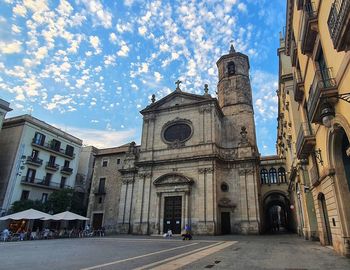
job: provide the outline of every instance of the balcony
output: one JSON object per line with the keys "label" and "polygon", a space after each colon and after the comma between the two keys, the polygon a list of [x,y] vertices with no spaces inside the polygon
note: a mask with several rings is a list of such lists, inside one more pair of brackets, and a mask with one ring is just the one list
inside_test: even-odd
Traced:
{"label": "balcony", "polygon": [[61,169],[61,173],[63,174],[70,175],[72,174],[73,170],[72,168],[66,167],[63,166]]}
{"label": "balcony", "polygon": [[294,38],[291,42],[290,55],[291,60],[291,64],[294,68],[296,66],[297,60],[297,45],[294,40]]}
{"label": "balcony", "polygon": [[294,86],[293,84],[294,100],[297,102],[302,102],[304,94],[304,82],[300,73],[300,71],[296,71],[294,74]]}
{"label": "balcony", "polygon": [[297,6],[297,10],[301,10],[302,9],[304,4],[304,0],[296,0]]}
{"label": "balcony", "polygon": [[94,193],[94,194],[98,196],[99,195],[105,195],[106,193],[106,191],[104,187],[98,187],[100,188],[95,188]]}
{"label": "balcony", "polygon": [[318,186],[320,182],[319,174],[317,165],[315,164],[314,163],[310,170],[310,176],[311,184],[314,186]]}
{"label": "balcony", "polygon": [[42,165],[43,161],[43,160],[36,157],[34,157],[28,156],[26,160],[26,164],[29,164],[33,166],[37,166],[38,167]]}
{"label": "balcony", "polygon": [[334,49],[339,52],[342,51],[348,51],[350,48],[350,1],[346,0],[335,0],[331,8],[327,22],[331,38],[333,42]]}
{"label": "balcony", "polygon": [[301,50],[302,54],[312,54],[315,42],[318,32],[318,24],[317,11],[315,8],[314,3],[310,2],[306,4],[305,4],[303,9],[302,26],[300,40],[301,38]]}
{"label": "balcony", "polygon": [[75,154],[71,151],[68,151],[64,149],[60,148],[55,148],[53,144],[49,143],[43,143],[41,144],[36,141],[34,137],[32,141],[32,146],[48,151],[52,153],[57,154],[71,160],[75,158]]}
{"label": "balcony", "polygon": [[55,163],[47,162],[46,166],[45,167],[47,170],[56,171],[59,169],[59,165]]}
{"label": "balcony", "polygon": [[73,188],[67,185],[62,186],[60,183],[56,183],[51,181],[48,181],[44,179],[37,179],[39,178],[32,179],[28,178],[25,176],[23,176],[21,180],[21,184],[29,186],[41,188],[54,190],[58,190],[62,188]]}
{"label": "balcony", "polygon": [[334,104],[337,100],[338,91],[336,82],[332,75],[332,71],[331,67],[326,69],[316,71],[313,81],[312,85],[310,86],[309,95],[307,103],[308,115],[309,120],[313,123],[321,123],[322,121],[320,117],[320,114],[324,100],[326,99],[328,103]]}
{"label": "balcony", "polygon": [[309,123],[301,123],[298,134],[296,144],[296,150],[298,159],[305,159],[314,149],[316,142],[315,136],[313,134],[309,125]]}

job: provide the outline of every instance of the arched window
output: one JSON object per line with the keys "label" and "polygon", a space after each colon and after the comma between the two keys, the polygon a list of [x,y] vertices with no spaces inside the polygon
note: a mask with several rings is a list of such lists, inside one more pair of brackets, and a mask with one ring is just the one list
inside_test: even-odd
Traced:
{"label": "arched window", "polygon": [[275,168],[271,168],[269,171],[269,175],[270,183],[272,184],[276,184],[277,182],[277,172]]}
{"label": "arched window", "polygon": [[235,65],[233,61],[230,61],[227,65],[227,69],[228,75],[234,75],[235,73]]}
{"label": "arched window", "polygon": [[286,183],[286,176],[285,169],[282,167],[281,166],[278,170],[278,177],[279,183]]}
{"label": "arched window", "polygon": [[268,175],[268,171],[265,169],[261,169],[260,176],[261,174],[261,184],[268,184],[269,182]]}

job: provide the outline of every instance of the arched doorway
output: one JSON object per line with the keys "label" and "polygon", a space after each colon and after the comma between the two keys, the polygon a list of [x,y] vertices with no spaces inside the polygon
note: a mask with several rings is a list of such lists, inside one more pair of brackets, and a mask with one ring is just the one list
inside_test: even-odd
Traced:
{"label": "arched doorway", "polygon": [[[333,235],[332,241],[335,246],[350,234],[350,209],[349,205],[350,199],[350,148],[349,141],[350,127],[344,119],[338,116],[335,120],[333,128],[330,132],[329,142],[330,164],[332,169],[334,169],[334,198],[336,201],[337,211],[335,215],[331,217],[330,223],[332,228],[340,231],[340,236]],[[328,203],[327,199],[325,203]]]}
{"label": "arched doorway", "polygon": [[264,231],[267,233],[277,233],[288,232],[291,226],[290,221],[291,216],[290,209],[290,205],[289,201],[285,195],[278,192],[274,192],[269,194],[265,197],[263,206],[264,212]]}
{"label": "arched doorway", "polygon": [[323,232],[324,244],[327,245],[332,245],[332,238],[329,220],[328,214],[325,197],[323,193],[321,193],[318,195],[319,207],[320,213],[322,221]]}

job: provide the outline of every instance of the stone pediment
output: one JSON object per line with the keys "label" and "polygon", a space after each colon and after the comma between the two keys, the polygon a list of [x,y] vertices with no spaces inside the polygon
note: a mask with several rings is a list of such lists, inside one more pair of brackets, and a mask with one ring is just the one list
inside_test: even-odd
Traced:
{"label": "stone pediment", "polygon": [[195,182],[190,178],[178,173],[169,173],[164,175],[163,175],[156,179],[153,183],[156,186],[160,186],[179,185],[191,185]]}
{"label": "stone pediment", "polygon": [[141,114],[157,110],[171,108],[171,107],[182,106],[192,104],[196,104],[200,102],[204,102],[210,100],[217,100],[209,95],[198,95],[184,92],[180,91],[175,91],[170,94],[166,96],[158,101],[151,104],[141,111]]}

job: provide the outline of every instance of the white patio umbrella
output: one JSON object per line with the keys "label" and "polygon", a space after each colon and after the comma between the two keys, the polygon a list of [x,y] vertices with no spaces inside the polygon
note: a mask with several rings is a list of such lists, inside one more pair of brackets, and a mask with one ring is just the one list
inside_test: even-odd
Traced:
{"label": "white patio umbrella", "polygon": [[25,219],[29,220],[42,219],[50,220],[48,219],[53,219],[53,216],[49,214],[33,209],[29,209],[24,211],[5,216],[0,218],[0,220],[10,220],[8,219],[17,220]]}
{"label": "white patio umbrella", "polygon": [[53,215],[53,219],[56,220],[83,220],[85,221],[90,219],[83,216],[73,213],[69,211],[66,211],[64,212]]}

